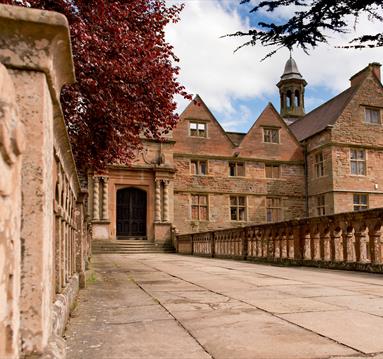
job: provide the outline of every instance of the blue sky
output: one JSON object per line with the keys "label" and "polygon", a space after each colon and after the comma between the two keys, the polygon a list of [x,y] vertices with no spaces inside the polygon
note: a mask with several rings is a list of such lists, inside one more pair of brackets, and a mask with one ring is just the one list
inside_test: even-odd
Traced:
{"label": "blue sky", "polygon": [[[252,4],[239,5],[240,0],[168,0],[169,4],[184,2],[185,6],[179,23],[169,25],[166,31],[167,39],[174,47],[174,51],[180,59],[179,65],[181,69],[179,80],[191,94],[199,94],[224,128],[229,131],[247,132],[269,101],[279,110],[279,97],[277,85],[289,55],[288,49],[283,49],[269,59],[261,62],[261,59],[271,50],[260,46],[246,47],[234,53],[235,49],[244,42],[244,38],[220,38],[225,34],[247,29],[261,20],[270,19],[274,21],[281,21],[293,13],[294,9],[284,8],[270,14],[262,12],[256,17],[248,12]],[[349,86],[349,78],[371,62],[383,62],[383,49],[349,50],[335,48],[334,45],[345,44],[350,39],[361,33],[372,33],[381,31],[381,23],[373,23],[362,16],[354,33],[339,35],[330,34],[329,43],[312,50],[309,55],[298,49],[293,51],[293,56],[297,63],[301,73],[308,83],[305,95],[306,113],[329,99]],[[187,104],[183,99],[177,98],[178,112],[182,112]]]}

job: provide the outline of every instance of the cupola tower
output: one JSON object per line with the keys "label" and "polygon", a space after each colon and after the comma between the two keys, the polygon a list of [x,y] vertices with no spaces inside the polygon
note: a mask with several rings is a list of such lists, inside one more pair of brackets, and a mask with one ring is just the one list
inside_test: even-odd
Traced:
{"label": "cupola tower", "polygon": [[296,62],[291,56],[286,63],[283,75],[277,85],[280,93],[280,114],[287,124],[290,124],[299,118],[305,116],[304,103],[304,90],[307,83],[303,78],[298,69]]}

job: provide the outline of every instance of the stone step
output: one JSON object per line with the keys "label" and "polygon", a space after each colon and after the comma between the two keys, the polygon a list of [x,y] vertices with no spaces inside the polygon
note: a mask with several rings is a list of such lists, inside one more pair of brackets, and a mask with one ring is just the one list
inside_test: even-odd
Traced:
{"label": "stone step", "polygon": [[126,240],[115,240],[111,241],[101,240],[96,240],[92,242],[92,253],[95,254],[127,254],[150,253],[170,253],[174,252],[174,248],[170,244],[160,245],[144,240],[124,239]]}

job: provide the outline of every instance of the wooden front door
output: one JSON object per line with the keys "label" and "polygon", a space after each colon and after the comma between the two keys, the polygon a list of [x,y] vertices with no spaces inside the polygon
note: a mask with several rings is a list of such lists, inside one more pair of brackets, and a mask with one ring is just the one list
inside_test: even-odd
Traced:
{"label": "wooden front door", "polygon": [[125,189],[117,190],[117,236],[146,236],[146,219],[147,203],[146,192],[142,190],[134,188],[129,188]]}

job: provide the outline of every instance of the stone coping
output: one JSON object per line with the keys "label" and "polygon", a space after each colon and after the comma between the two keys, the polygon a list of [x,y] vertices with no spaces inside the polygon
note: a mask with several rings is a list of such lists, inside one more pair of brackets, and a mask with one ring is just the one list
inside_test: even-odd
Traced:
{"label": "stone coping", "polygon": [[71,46],[68,21],[64,15],[55,12],[33,9],[29,9],[17,6],[4,5],[0,5],[0,28],[2,29],[0,33],[0,60],[5,66],[19,69],[41,71],[46,73],[49,85],[53,93],[54,101],[59,102],[61,87],[65,84],[75,83],[75,78]]}

